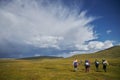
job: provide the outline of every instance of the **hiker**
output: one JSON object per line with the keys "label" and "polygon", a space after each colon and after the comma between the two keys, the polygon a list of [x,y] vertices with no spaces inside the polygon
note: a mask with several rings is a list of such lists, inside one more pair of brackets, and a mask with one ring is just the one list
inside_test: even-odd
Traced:
{"label": "hiker", "polygon": [[90,61],[89,60],[85,60],[85,72],[89,72],[90,66]]}
{"label": "hiker", "polygon": [[107,69],[107,65],[109,65],[107,61],[108,60],[103,59],[102,62],[103,66],[103,69],[106,73]]}
{"label": "hiker", "polygon": [[98,71],[99,67],[99,62],[96,58],[95,63],[96,71]]}
{"label": "hiker", "polygon": [[77,59],[76,58],[73,62],[74,71],[77,71],[78,63]]}

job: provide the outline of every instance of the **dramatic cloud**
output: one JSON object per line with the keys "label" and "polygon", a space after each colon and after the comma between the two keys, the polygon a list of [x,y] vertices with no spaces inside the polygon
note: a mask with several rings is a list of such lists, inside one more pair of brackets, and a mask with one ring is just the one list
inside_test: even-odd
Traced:
{"label": "dramatic cloud", "polygon": [[[31,0],[31,2],[27,0],[26,1],[20,0],[13,0],[13,2],[11,2],[7,5],[2,7],[0,10],[0,17],[1,15],[0,21],[1,39],[5,39],[14,41],[22,43],[26,41],[27,42],[31,42],[31,44],[39,46],[39,45],[41,46],[47,44],[46,47],[55,45],[56,44],[60,42],[60,40],[62,40],[63,44],[68,44],[72,42],[72,44],[77,43],[83,43],[86,41],[93,39],[95,39],[95,36],[93,30],[93,26],[88,24],[94,20],[94,18],[92,17],[86,17],[86,11],[82,11],[78,16],[77,13],[79,12],[73,12],[73,11],[68,9],[64,6],[60,5],[57,6],[57,5],[50,4],[45,7],[43,6],[42,2],[37,3],[37,2],[33,0],[33,1]],[[60,38],[61,38],[63,39],[59,39]],[[37,43],[38,41],[38,45]]]}
{"label": "dramatic cloud", "polygon": [[[90,24],[91,22],[95,20],[95,18],[87,15],[87,11],[79,11],[76,9],[70,9],[66,6],[62,5],[62,3],[60,3],[60,4],[56,2],[56,4],[50,2],[45,0],[41,1],[33,0],[12,0],[3,5],[1,5],[0,8],[0,46],[5,48],[11,50],[10,47],[14,44],[12,43],[17,44],[16,46],[22,45],[33,46],[39,48],[47,48],[66,49],[74,49],[72,48],[83,50],[88,50],[92,48],[96,49],[100,49],[107,46],[111,47],[112,45],[113,44],[109,41],[103,42],[95,41],[97,42],[89,42],[89,44],[87,45],[83,45],[86,41],[93,40],[97,38],[95,31],[93,30],[94,26]],[[14,52],[14,49],[19,50],[19,48],[13,48],[13,50]],[[2,47],[3,52],[5,53],[4,49]],[[38,54],[34,56],[40,55],[41,54],[36,53]]]}

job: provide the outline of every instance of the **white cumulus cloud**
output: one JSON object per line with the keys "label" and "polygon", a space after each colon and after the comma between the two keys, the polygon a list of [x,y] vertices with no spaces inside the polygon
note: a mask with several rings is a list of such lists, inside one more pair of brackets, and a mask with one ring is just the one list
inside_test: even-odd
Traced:
{"label": "white cumulus cloud", "polygon": [[[34,0],[14,0],[10,2],[8,3],[10,4],[4,5],[0,8],[0,33],[1,39],[0,41],[3,41],[4,43],[4,39],[19,43],[29,43],[34,46],[41,47],[59,47],[60,45],[64,45],[64,46],[69,44],[73,46],[76,44],[81,44],[85,42],[96,38],[96,36],[93,30],[93,25],[88,24],[93,21],[96,18],[92,17],[89,17],[86,15],[87,11],[82,11],[78,14],[77,9],[76,11],[71,10],[64,6],[60,4],[56,5],[51,3],[49,3],[45,6],[43,5],[43,1],[40,1],[38,2]],[[63,39],[60,39],[61,38]]]}
{"label": "white cumulus cloud", "polygon": [[113,41],[107,40],[103,42],[101,41],[90,41],[89,43],[80,45],[76,45],[76,49],[77,48],[80,50],[85,50],[89,52],[90,51],[91,52],[92,50],[92,52],[101,50],[109,48],[113,46]]}

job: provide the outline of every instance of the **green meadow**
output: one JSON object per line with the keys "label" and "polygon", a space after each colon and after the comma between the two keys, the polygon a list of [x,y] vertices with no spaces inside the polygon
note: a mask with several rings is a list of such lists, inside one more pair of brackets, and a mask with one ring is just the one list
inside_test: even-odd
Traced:
{"label": "green meadow", "polygon": [[[44,58],[40,59],[42,58],[33,59],[35,58],[29,59],[0,59],[0,80],[120,80],[120,75],[119,77],[120,71],[120,48],[119,46],[115,46],[117,47],[109,48],[109,49],[94,53],[88,54],[77,55],[67,58],[50,59]],[[96,58],[101,62],[104,57],[109,63],[109,65],[107,67],[107,72],[104,72],[102,68],[102,63],[100,63],[99,70],[100,71],[96,71],[95,67],[94,62]],[[82,62],[78,67],[78,71],[74,72],[72,63],[75,58],[79,59],[77,60],[82,60]],[[85,59],[89,59],[91,63],[90,72],[85,73],[84,62]]]}

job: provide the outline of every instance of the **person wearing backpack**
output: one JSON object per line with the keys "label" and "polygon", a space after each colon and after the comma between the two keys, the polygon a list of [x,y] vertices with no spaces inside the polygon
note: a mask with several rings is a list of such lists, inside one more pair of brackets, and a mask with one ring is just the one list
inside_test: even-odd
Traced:
{"label": "person wearing backpack", "polygon": [[94,63],[95,63],[96,71],[98,71],[99,67],[99,61],[96,59]]}
{"label": "person wearing backpack", "polygon": [[107,65],[108,65],[110,64],[106,61],[108,60],[103,59],[102,61],[103,67],[103,69],[106,73],[107,69]]}
{"label": "person wearing backpack", "polygon": [[74,71],[77,71],[78,66],[78,62],[76,58],[73,62]]}
{"label": "person wearing backpack", "polygon": [[85,60],[85,72],[89,72],[90,66],[90,61],[89,60]]}

